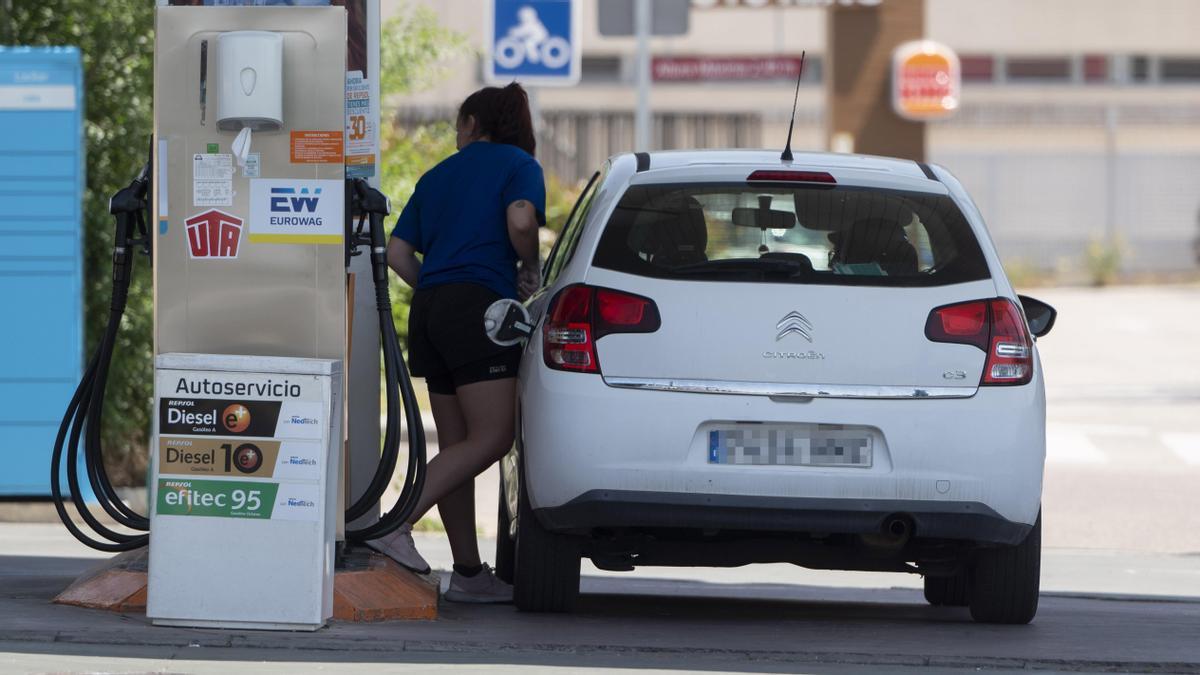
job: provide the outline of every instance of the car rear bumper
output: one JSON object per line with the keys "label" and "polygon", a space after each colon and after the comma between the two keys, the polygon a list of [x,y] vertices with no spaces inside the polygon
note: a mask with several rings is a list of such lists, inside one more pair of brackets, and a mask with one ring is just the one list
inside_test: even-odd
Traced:
{"label": "car rear bumper", "polygon": [[1009,521],[984,504],[975,502],[840,499],[600,490],[592,490],[560,506],[535,510],[538,520],[549,530],[563,532],[578,532],[601,528],[677,528],[681,529],[848,534],[880,534],[889,518],[898,516],[911,521],[913,537],[1014,545],[1023,541],[1032,525]]}
{"label": "car rear bumper", "polygon": [[[550,371],[541,364],[535,345],[522,365],[520,388],[522,460],[529,498],[535,511],[570,515],[549,518],[554,524],[588,524],[582,504],[597,502],[597,511],[619,510],[633,518],[664,518],[667,523],[697,522],[701,528],[721,527],[722,517],[737,522],[767,517],[790,526],[769,528],[784,531],[832,531],[821,523],[835,521],[843,532],[874,532],[883,518],[894,513],[910,514],[923,536],[988,541],[1019,539],[1039,513],[1045,452],[1044,395],[1039,372],[1028,386],[982,387],[971,398],[872,400],[817,398],[805,402],[777,401],[771,397],[621,389],[607,386],[600,376]],[[860,425],[878,430],[872,465],[862,468],[713,464],[709,451],[709,429],[744,423]],[[596,494],[632,495],[633,506],[596,498]],[[622,523],[618,520],[595,523],[609,528]],[[638,495],[653,495],[641,509]]]}

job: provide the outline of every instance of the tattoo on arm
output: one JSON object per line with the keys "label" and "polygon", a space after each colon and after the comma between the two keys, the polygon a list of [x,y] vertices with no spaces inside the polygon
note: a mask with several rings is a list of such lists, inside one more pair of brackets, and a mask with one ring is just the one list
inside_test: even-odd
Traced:
{"label": "tattoo on arm", "polygon": [[523,209],[528,206],[528,202],[524,200],[518,200],[512,205],[519,209]]}

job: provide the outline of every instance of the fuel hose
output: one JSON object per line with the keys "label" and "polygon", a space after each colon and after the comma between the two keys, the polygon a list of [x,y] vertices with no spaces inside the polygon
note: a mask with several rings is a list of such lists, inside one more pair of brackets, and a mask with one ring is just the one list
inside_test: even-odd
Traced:
{"label": "fuel hose", "polygon": [[[83,544],[100,551],[119,552],[135,549],[148,544],[149,519],[126,505],[112,484],[104,464],[101,440],[103,404],[118,331],[126,308],[136,249],[150,255],[150,236],[146,226],[147,193],[150,181],[150,167],[148,163],[139,176],[128,186],[111,197],[109,210],[116,223],[113,255],[112,292],[108,321],[102,337],[68,405],[56,436],[51,465],[51,489],[54,506],[63,524]],[[115,523],[141,534],[133,534],[112,529],[99,520],[84,500],[79,472],[81,439],[83,443],[82,457],[88,483],[102,509]],[[61,483],[65,472],[70,501],[92,534],[87,533],[70,517]]]}
{"label": "fuel hose", "polygon": [[372,480],[363,493],[346,511],[346,522],[364,516],[381,501],[392,479],[400,455],[400,407],[405,417],[408,439],[407,464],[398,499],[376,522],[361,528],[346,531],[347,542],[360,543],[390,534],[405,524],[415,509],[424,485],[426,466],[426,441],[419,407],[400,347],[392,316],[386,255],[385,217],[390,213],[390,204],[385,196],[361,179],[353,182],[353,195],[359,211],[369,222],[369,233],[361,234],[361,219],[356,244],[369,245],[384,364],[387,418],[381,456]]}

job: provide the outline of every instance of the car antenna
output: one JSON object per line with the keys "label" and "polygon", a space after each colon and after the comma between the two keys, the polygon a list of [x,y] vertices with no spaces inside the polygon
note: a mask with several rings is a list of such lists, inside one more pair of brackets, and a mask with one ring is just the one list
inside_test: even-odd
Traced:
{"label": "car antenna", "polygon": [[800,61],[794,100],[785,147],[781,155],[781,161],[785,161],[789,162],[793,160],[793,156],[791,148],[792,137],[799,91],[800,83],[802,77],[805,58],[805,51],[802,50]]}

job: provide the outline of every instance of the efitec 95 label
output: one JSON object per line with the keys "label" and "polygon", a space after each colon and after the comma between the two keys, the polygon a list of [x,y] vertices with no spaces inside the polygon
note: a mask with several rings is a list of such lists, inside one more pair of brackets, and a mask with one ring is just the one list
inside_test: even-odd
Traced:
{"label": "efitec 95 label", "polygon": [[197,516],[234,518],[271,519],[279,487],[277,483],[179,479],[159,479],[157,492],[156,513],[160,515]]}

